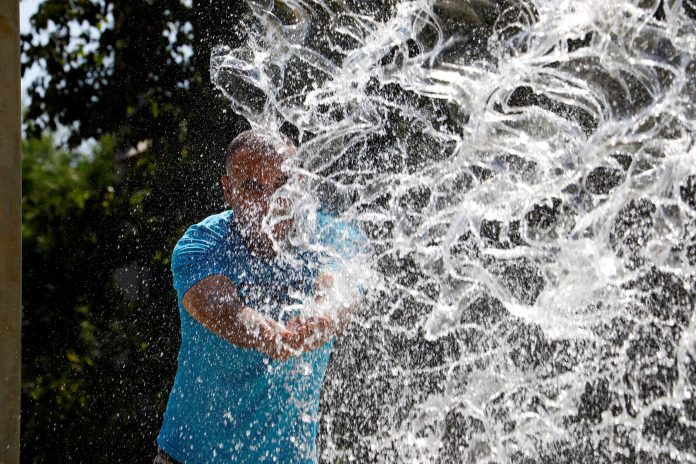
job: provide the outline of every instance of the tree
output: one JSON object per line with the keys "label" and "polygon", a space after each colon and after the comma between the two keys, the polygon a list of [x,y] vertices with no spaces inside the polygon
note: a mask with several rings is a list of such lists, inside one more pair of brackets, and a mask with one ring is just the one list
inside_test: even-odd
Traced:
{"label": "tree", "polygon": [[114,410],[107,406],[114,396],[108,394],[116,380],[109,372],[119,372],[119,362],[135,341],[119,322],[125,306],[111,274],[124,258],[124,252],[107,245],[118,243],[123,232],[121,226],[131,214],[128,199],[122,198],[116,193],[111,158],[113,143],[112,138],[103,138],[94,153],[89,157],[54,148],[50,137],[26,140],[23,145],[23,365],[22,456],[24,462],[45,462],[59,460],[88,462],[91,455],[87,445],[95,445],[95,452],[103,442],[102,433],[108,429],[108,417]]}
{"label": "tree", "polygon": [[[243,121],[228,110],[228,104],[211,86],[208,73],[210,48],[220,42],[234,43],[240,38],[234,31],[243,12],[243,2],[115,1],[45,0],[31,20],[35,33],[22,36],[23,69],[38,63],[47,73],[27,90],[31,102],[24,117],[28,139],[24,145],[24,376],[22,424],[22,462],[150,462],[175,368],[178,343],[178,314],[168,266],[173,246],[185,228],[223,206],[217,183],[227,142],[244,128]],[[93,137],[100,141],[93,153],[83,157],[63,148],[54,148],[51,139],[41,135],[60,126],[67,128],[69,148]],[[124,284],[148,282],[134,296],[123,290]],[[128,151],[144,140],[145,151],[129,158]],[[123,173],[114,175],[114,158]]]}

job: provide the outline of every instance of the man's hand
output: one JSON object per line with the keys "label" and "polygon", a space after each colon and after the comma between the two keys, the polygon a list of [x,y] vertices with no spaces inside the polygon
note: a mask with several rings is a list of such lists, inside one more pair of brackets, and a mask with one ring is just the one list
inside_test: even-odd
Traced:
{"label": "man's hand", "polygon": [[335,300],[340,298],[333,289],[336,279],[333,274],[328,273],[324,273],[317,278],[314,284],[314,298],[316,303],[321,305],[327,303],[334,305],[336,313],[336,319],[332,321],[333,325],[332,330],[337,331],[348,325],[352,315],[358,310],[358,298],[351,302],[339,301],[331,301],[332,297]]}
{"label": "man's hand", "polygon": [[284,361],[295,355],[320,348],[325,343],[334,335],[334,322],[327,317],[315,317],[304,319],[297,317],[290,321],[286,328],[271,319],[266,319],[258,323],[259,329],[259,340],[258,349],[272,359]]}
{"label": "man's hand", "polygon": [[335,280],[332,274],[325,273],[319,276],[315,281],[313,291],[314,289],[315,303],[321,304],[326,299],[326,295],[327,291],[331,289],[334,285]]}
{"label": "man's hand", "polygon": [[303,352],[315,350],[323,345],[334,333],[334,324],[331,319],[324,317],[315,317],[304,319],[297,317],[291,320],[286,327],[271,319],[263,316],[251,308],[244,308],[241,312],[240,317],[249,328],[250,332],[257,332],[257,342],[254,348],[264,353],[272,359],[284,361]]}
{"label": "man's hand", "polygon": [[273,359],[284,360],[301,352],[304,348],[301,337],[294,330],[289,330],[271,319],[264,316],[252,308],[244,306],[238,295],[236,288],[228,277],[220,275],[212,275],[205,278],[196,284],[183,296],[182,303],[186,310],[199,322],[208,329],[224,338],[231,343],[239,347],[260,351]]}
{"label": "man's hand", "polygon": [[283,327],[282,325],[270,319],[267,319],[260,324],[259,344],[258,349],[272,359],[284,361],[301,351],[302,347],[300,336],[292,329]]}
{"label": "man's hand", "polygon": [[335,333],[336,326],[333,320],[327,317],[319,316],[306,318],[294,317],[288,324],[287,329],[295,333],[301,346],[304,351],[312,351],[324,345]]}

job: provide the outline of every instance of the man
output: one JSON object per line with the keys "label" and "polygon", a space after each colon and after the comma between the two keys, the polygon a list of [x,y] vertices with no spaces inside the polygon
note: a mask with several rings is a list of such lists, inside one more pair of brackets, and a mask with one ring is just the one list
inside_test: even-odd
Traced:
{"label": "man", "polygon": [[[305,250],[295,250],[292,264],[281,258],[273,244],[285,242],[293,222],[287,218],[272,226],[272,238],[262,227],[264,216],[290,207],[285,199],[272,206],[273,194],[289,180],[282,168],[283,162],[294,155],[294,149],[287,144],[277,151],[270,140],[248,131],[235,138],[228,149],[227,172],[221,179],[224,195],[229,211],[214,215],[189,228],[176,245],[172,258],[172,270],[179,303],[182,339],[178,360],[178,369],[157,442],[160,449],[154,463],[314,463],[317,459],[315,442],[318,426],[318,399],[332,344],[332,338],[350,307],[342,304],[337,318],[325,316],[302,317],[297,314],[297,293],[306,295],[302,300],[321,302],[323,292],[333,285],[333,277],[322,268],[320,254]],[[317,212],[320,242],[346,256],[360,249],[361,236],[357,231]]]}

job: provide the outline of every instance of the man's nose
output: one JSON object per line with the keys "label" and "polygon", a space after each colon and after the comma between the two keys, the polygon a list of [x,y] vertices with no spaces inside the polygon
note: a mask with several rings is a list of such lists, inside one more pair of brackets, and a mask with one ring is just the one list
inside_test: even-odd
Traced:
{"label": "man's nose", "polygon": [[288,195],[284,195],[282,196],[278,196],[276,199],[276,206],[282,209],[287,209],[291,207],[293,202],[293,198]]}
{"label": "man's nose", "polygon": [[275,198],[272,205],[272,211],[275,216],[283,216],[287,215],[290,211],[292,204],[292,199],[284,196],[280,196]]}

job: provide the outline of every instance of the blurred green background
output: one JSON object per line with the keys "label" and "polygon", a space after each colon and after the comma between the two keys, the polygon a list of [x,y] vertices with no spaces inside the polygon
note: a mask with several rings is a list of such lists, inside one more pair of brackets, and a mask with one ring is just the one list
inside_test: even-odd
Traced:
{"label": "blurred green background", "polygon": [[24,86],[23,197],[23,312],[22,463],[152,463],[158,430],[175,371],[180,322],[169,269],[171,250],[185,227],[224,207],[217,179],[222,172],[223,148],[245,125],[211,86],[208,73],[211,46],[223,43],[233,46],[243,39],[243,1],[49,0],[31,2],[24,0],[21,9],[33,2],[28,28],[22,36]]}

